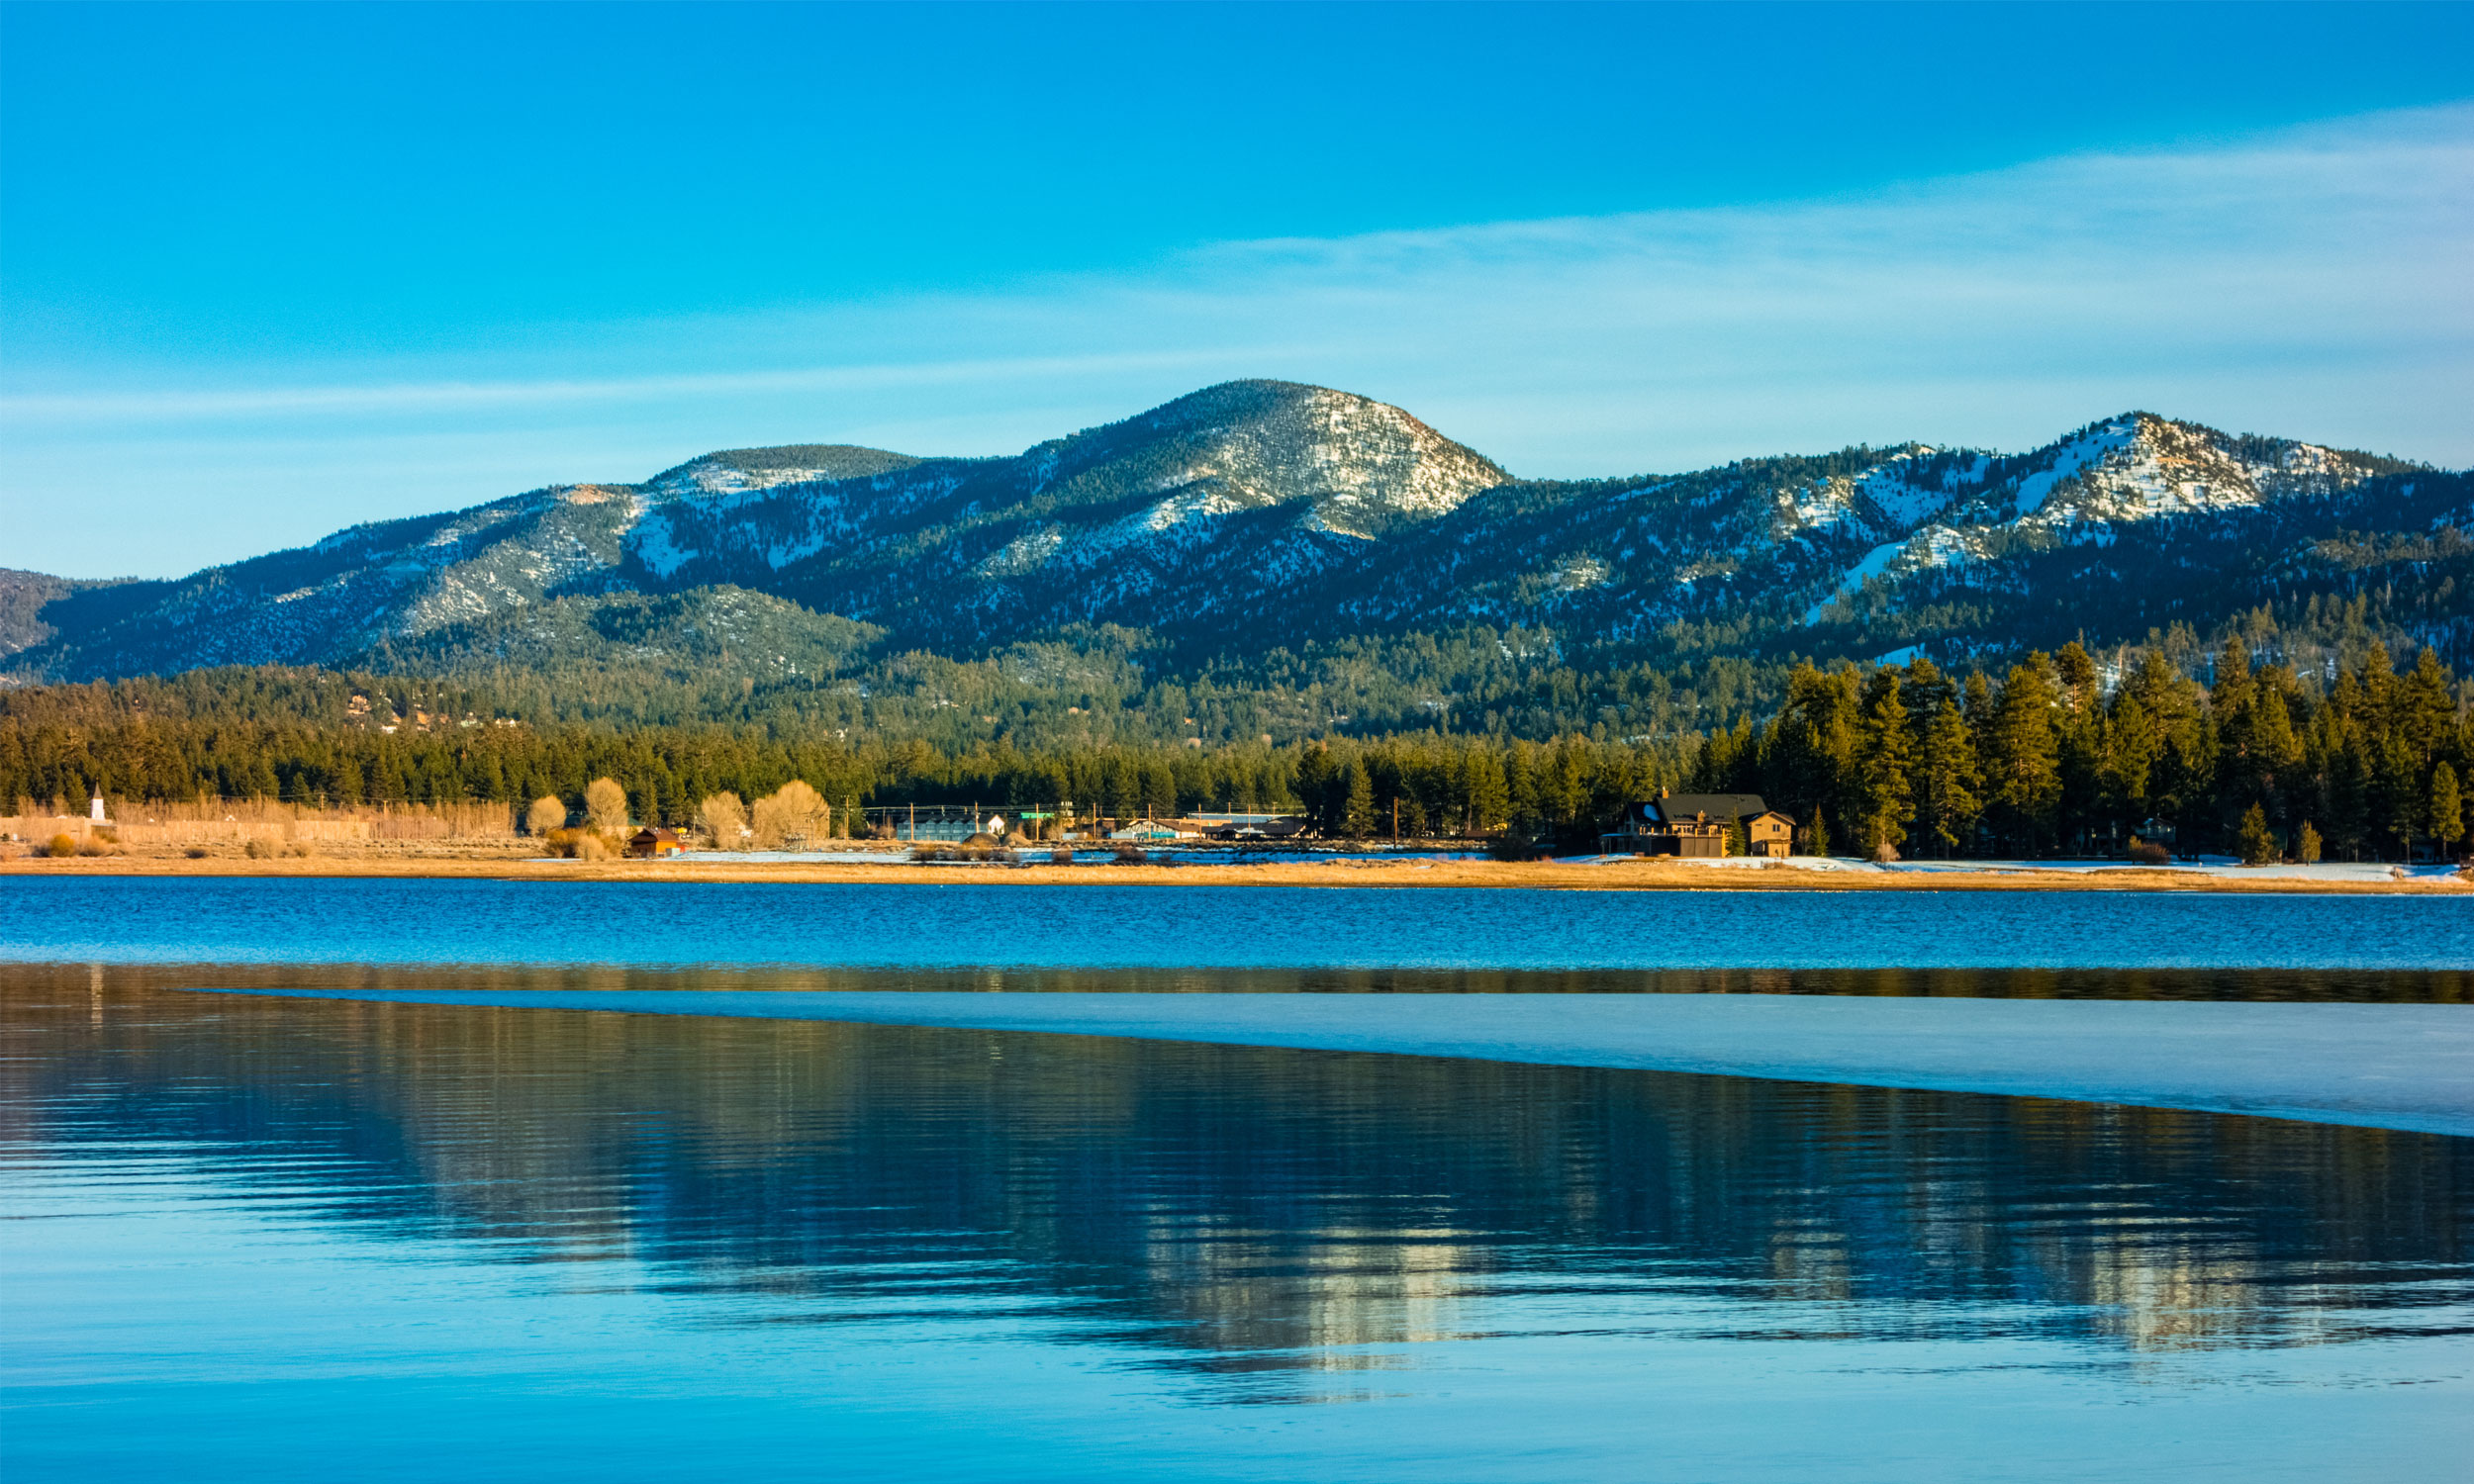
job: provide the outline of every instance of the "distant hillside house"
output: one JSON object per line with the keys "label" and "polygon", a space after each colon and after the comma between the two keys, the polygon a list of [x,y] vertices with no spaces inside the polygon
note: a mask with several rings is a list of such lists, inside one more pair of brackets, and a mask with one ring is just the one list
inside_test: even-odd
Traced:
{"label": "distant hillside house", "polygon": [[648,827],[640,830],[628,840],[626,849],[630,856],[649,859],[674,854],[680,849],[680,840],[675,831],[665,827]]}
{"label": "distant hillside house", "polygon": [[1744,793],[1694,794],[1662,794],[1660,798],[1628,804],[1621,827],[1601,836],[1601,850],[1609,854],[1671,855],[1689,858],[1721,858],[1729,853],[1728,835],[1739,821],[1744,824],[1750,856],[1783,859],[1792,852],[1793,821],[1786,815],[1769,809],[1760,795]]}

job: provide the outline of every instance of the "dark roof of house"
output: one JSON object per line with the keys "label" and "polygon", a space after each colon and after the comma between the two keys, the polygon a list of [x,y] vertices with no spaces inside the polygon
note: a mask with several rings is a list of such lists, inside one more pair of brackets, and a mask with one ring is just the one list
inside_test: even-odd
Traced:
{"label": "dark roof of house", "polygon": [[1769,812],[1760,795],[1746,793],[1713,793],[1709,794],[1674,794],[1651,801],[1643,806],[1646,817],[1665,822],[1687,820],[1704,813],[1714,820],[1731,820]]}
{"label": "dark roof of house", "polygon": [[639,840],[650,837],[656,840],[676,840],[678,837],[674,829],[666,827],[647,827],[639,830],[632,838]]}

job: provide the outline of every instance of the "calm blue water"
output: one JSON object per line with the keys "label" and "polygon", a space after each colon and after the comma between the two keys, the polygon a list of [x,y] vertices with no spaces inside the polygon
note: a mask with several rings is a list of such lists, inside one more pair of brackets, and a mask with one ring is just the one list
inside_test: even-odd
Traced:
{"label": "calm blue water", "polygon": [[2431,1480],[2457,1478],[2474,1443],[2474,1141],[2093,1105],[1641,1073],[1006,1034],[180,995],[152,969],[22,966],[6,971],[0,1051],[1,1460],[11,1481],[988,1479],[1236,1480]]}
{"label": "calm blue water", "polygon": [[652,1480],[1747,1481],[2452,1480],[2474,1447],[2474,1140],[2053,1101],[1406,1058],[939,1030],[220,996],[176,985],[1415,988],[2466,999],[2474,909],[2449,900],[2109,895],[1647,893],[55,881],[0,881],[0,1471],[20,1481]]}
{"label": "calm blue water", "polygon": [[1533,970],[1703,968],[2474,968],[2474,899],[2091,892],[1656,892],[1063,885],[768,885],[474,881],[85,880],[18,878],[0,883],[0,961],[440,964],[823,965],[942,969],[972,967],[1303,969],[1364,968]]}

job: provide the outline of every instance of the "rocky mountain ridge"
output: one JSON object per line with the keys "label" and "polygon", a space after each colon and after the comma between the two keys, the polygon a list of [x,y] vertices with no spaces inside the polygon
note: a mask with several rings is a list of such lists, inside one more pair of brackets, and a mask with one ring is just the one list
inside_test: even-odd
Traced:
{"label": "rocky mountain ridge", "polygon": [[2023,455],[1910,444],[1740,462],[1687,474],[1607,481],[1523,481],[1398,409],[1327,388],[1236,381],[1003,458],[930,458],[836,444],[710,453],[635,485],[555,486],[459,511],[353,527],[311,545],[165,582],[79,585],[0,575],[0,659],[21,683],[260,663],[403,667],[533,664],[580,654],[724,657],[788,678],[877,644],[965,654],[1098,623],[1148,630],[1195,654],[1240,654],[1342,636],[1489,626],[1544,631],[1565,648],[1622,647],[1636,654],[1994,652],[2070,637],[2136,638],[2164,621],[2207,622],[2283,594],[2356,591],[2374,568],[2430,587],[2426,628],[2463,638],[2464,590],[2432,575],[2460,560],[2474,506],[2467,476],[2294,440],[2232,435],[2140,412],[2104,418]]}

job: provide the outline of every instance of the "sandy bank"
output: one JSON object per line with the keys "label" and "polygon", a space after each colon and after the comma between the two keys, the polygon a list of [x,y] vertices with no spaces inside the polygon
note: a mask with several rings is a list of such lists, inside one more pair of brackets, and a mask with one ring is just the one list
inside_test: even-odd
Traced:
{"label": "sandy bank", "polygon": [[2427,868],[2405,880],[2365,879],[2365,872],[2309,874],[2300,869],[2205,872],[2085,865],[1947,867],[1903,871],[1644,859],[1505,863],[1481,860],[1334,861],[1124,867],[1109,865],[996,867],[912,864],[896,856],[881,864],[730,861],[709,857],[688,861],[564,861],[505,853],[397,853],[253,860],[235,854],[204,859],[135,855],[55,860],[24,857],[0,862],[0,876],[243,877],[273,879],[351,878],[738,882],[743,883],[1069,883],[1368,887],[1502,887],[1591,890],[1973,891],[1978,890],[2240,892],[2355,894],[2474,894],[2464,877]]}
{"label": "sandy bank", "polygon": [[303,998],[863,1022],[1467,1058],[2065,1098],[2474,1136],[2474,1008],[2448,1005],[1840,997],[1795,995],[959,993],[946,991],[395,991],[259,989],[233,991]]}

